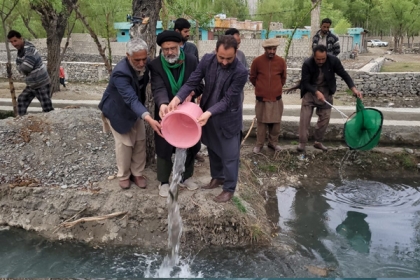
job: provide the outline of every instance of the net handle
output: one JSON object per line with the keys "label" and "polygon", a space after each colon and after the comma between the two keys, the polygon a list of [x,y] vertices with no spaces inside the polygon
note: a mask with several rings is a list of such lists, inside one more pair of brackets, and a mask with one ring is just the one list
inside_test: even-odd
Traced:
{"label": "net handle", "polygon": [[334,109],[342,115],[342,117],[346,118],[347,120],[349,117],[347,115],[332,105],[332,104],[325,100],[325,103],[332,107]]}

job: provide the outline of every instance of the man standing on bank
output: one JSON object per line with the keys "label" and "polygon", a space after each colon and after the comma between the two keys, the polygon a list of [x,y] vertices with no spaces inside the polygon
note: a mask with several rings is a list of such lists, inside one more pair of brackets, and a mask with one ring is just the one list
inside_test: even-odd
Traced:
{"label": "man standing on bank", "polygon": [[319,45],[324,45],[327,49],[327,53],[335,56],[339,56],[340,50],[339,38],[333,34],[329,31],[332,21],[328,18],[324,18],[321,23],[321,29],[314,35],[312,48],[314,48]]}
{"label": "man standing on bank", "polygon": [[234,37],[229,35],[219,36],[216,46],[216,53],[206,54],[202,59],[197,68],[172,100],[168,106],[168,112],[176,109],[177,105],[185,100],[190,94],[200,83],[204,77],[205,82],[205,86],[200,103],[200,106],[204,112],[198,119],[198,123],[203,127],[201,140],[207,146],[209,155],[210,165],[210,171],[212,179],[208,185],[201,187],[204,189],[214,189],[223,184],[223,191],[213,199],[217,202],[227,202],[232,198],[237,184],[239,168],[240,142],[240,134],[242,123],[242,108],[241,95],[249,73],[236,57],[237,43]]}
{"label": "man standing on bank", "polygon": [[114,137],[115,143],[116,160],[118,169],[119,185],[122,189],[126,189],[130,188],[131,180],[140,188],[146,188],[147,184],[146,179],[142,174],[146,164],[146,137],[144,121],[147,121],[155,132],[160,135],[160,124],[151,117],[147,109],[144,105],[146,98],[146,89],[149,79],[149,71],[146,65],[148,56],[147,57],[148,45],[141,39],[136,38],[130,40],[126,46],[127,51],[126,58],[120,61],[114,68],[111,75],[109,83],[98,107],[102,112],[102,118],[105,132],[111,131]]}
{"label": "man standing on bank", "polygon": [[254,153],[259,153],[264,145],[266,136],[266,127],[268,127],[269,136],[268,137],[268,147],[276,151],[282,150],[278,143],[278,138],[280,134],[281,120],[283,112],[282,90],[286,80],[287,74],[287,66],[285,60],[276,54],[277,48],[281,42],[276,38],[272,38],[263,41],[262,45],[266,52],[253,60],[251,67],[250,74],[250,82],[255,86],[256,104],[255,109],[257,121],[257,143],[253,150]]}
{"label": "man standing on bank", "polygon": [[308,131],[314,108],[316,108],[316,113],[318,116],[314,137],[315,139],[314,148],[326,151],[329,149],[322,144],[323,138],[330,120],[331,110],[331,106],[325,103],[326,100],[333,105],[333,95],[336,90],[336,82],[335,73],[342,78],[355,96],[362,99],[362,94],[355,86],[349,74],[345,71],[341,62],[338,58],[333,55],[327,54],[327,48],[323,45],[319,45],[314,48],[314,54],[303,63],[301,77],[301,94],[302,102],[300,114],[299,133],[299,144],[297,148],[298,152],[304,152],[308,139]]}
{"label": "man standing on bank", "polygon": [[[149,66],[151,73],[151,85],[155,103],[155,119],[160,122],[167,111],[167,106],[177,93],[181,87],[188,79],[193,71],[197,68],[198,62],[194,56],[183,51],[179,45],[182,40],[180,33],[166,30],[157,35],[157,43],[161,48],[161,54],[151,62]],[[156,133],[155,138],[155,143],[157,158],[157,178],[159,182],[159,195],[167,198],[169,189],[169,178],[173,167],[172,156],[176,149],[160,136]],[[187,150],[187,157],[185,163],[185,168],[180,185],[190,190],[196,190],[198,186],[192,177],[194,170],[194,157],[199,152],[201,145],[199,141],[197,144]],[[203,84],[201,83],[190,92],[190,99],[202,94]]]}
{"label": "man standing on bank", "polygon": [[183,18],[178,18],[174,23],[174,31],[175,31],[181,34],[182,38],[181,45],[181,49],[183,49],[184,53],[189,54],[191,54],[195,56],[197,60],[197,62],[199,61],[199,57],[198,50],[195,44],[188,42],[189,38],[190,30],[191,25],[187,19]]}
{"label": "man standing on bank", "polygon": [[41,57],[33,44],[23,39],[21,34],[15,30],[11,30],[8,34],[7,37],[9,41],[18,51],[16,59],[17,70],[22,74],[26,76],[25,80],[26,86],[22,93],[18,97],[18,115],[22,116],[27,113],[27,109],[35,97],[38,99],[44,112],[48,112],[54,110],[51,100],[50,85],[50,78]]}

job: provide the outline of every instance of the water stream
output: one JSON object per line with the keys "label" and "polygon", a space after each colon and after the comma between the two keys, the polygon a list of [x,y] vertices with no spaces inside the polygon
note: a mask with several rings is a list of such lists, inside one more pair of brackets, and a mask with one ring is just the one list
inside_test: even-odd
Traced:
{"label": "water stream", "polygon": [[169,195],[167,200],[168,206],[168,247],[170,251],[168,255],[164,259],[162,264],[158,272],[158,277],[170,277],[171,275],[172,268],[179,263],[179,252],[180,240],[182,233],[182,218],[180,214],[178,200],[178,186],[182,179],[182,175],[185,169],[186,154],[186,149],[177,148],[175,154],[172,173],[172,179],[169,190]]}

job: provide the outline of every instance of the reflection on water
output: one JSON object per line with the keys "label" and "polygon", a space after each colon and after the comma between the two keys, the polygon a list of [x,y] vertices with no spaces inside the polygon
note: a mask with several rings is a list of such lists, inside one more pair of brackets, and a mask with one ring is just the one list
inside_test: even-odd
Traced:
{"label": "reflection on water", "polygon": [[371,232],[369,228],[369,224],[364,220],[367,216],[366,214],[358,212],[352,211],[348,211],[346,219],[336,228],[336,232],[347,239],[352,249],[361,253],[369,253],[369,250],[371,238]]}
{"label": "reflection on water", "polygon": [[280,217],[279,225],[283,234],[288,234],[294,238],[302,255],[306,255],[314,259],[323,261],[327,266],[334,267],[337,277],[413,277],[420,275],[420,193],[416,188],[420,185],[415,182],[409,182],[412,186],[401,184],[386,184],[374,181],[355,180],[342,183],[330,184],[317,188],[310,186],[298,189],[282,187],[278,189],[277,194]]}

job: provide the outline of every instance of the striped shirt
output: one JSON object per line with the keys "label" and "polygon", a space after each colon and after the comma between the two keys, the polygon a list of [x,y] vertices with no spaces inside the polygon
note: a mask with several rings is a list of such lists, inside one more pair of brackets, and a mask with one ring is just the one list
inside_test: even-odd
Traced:
{"label": "striped shirt", "polygon": [[26,76],[25,81],[28,87],[35,89],[45,86],[50,84],[50,78],[48,74],[47,69],[43,63],[42,59],[35,47],[31,42],[25,41],[22,49],[18,50],[16,61],[18,71],[22,74]]}

